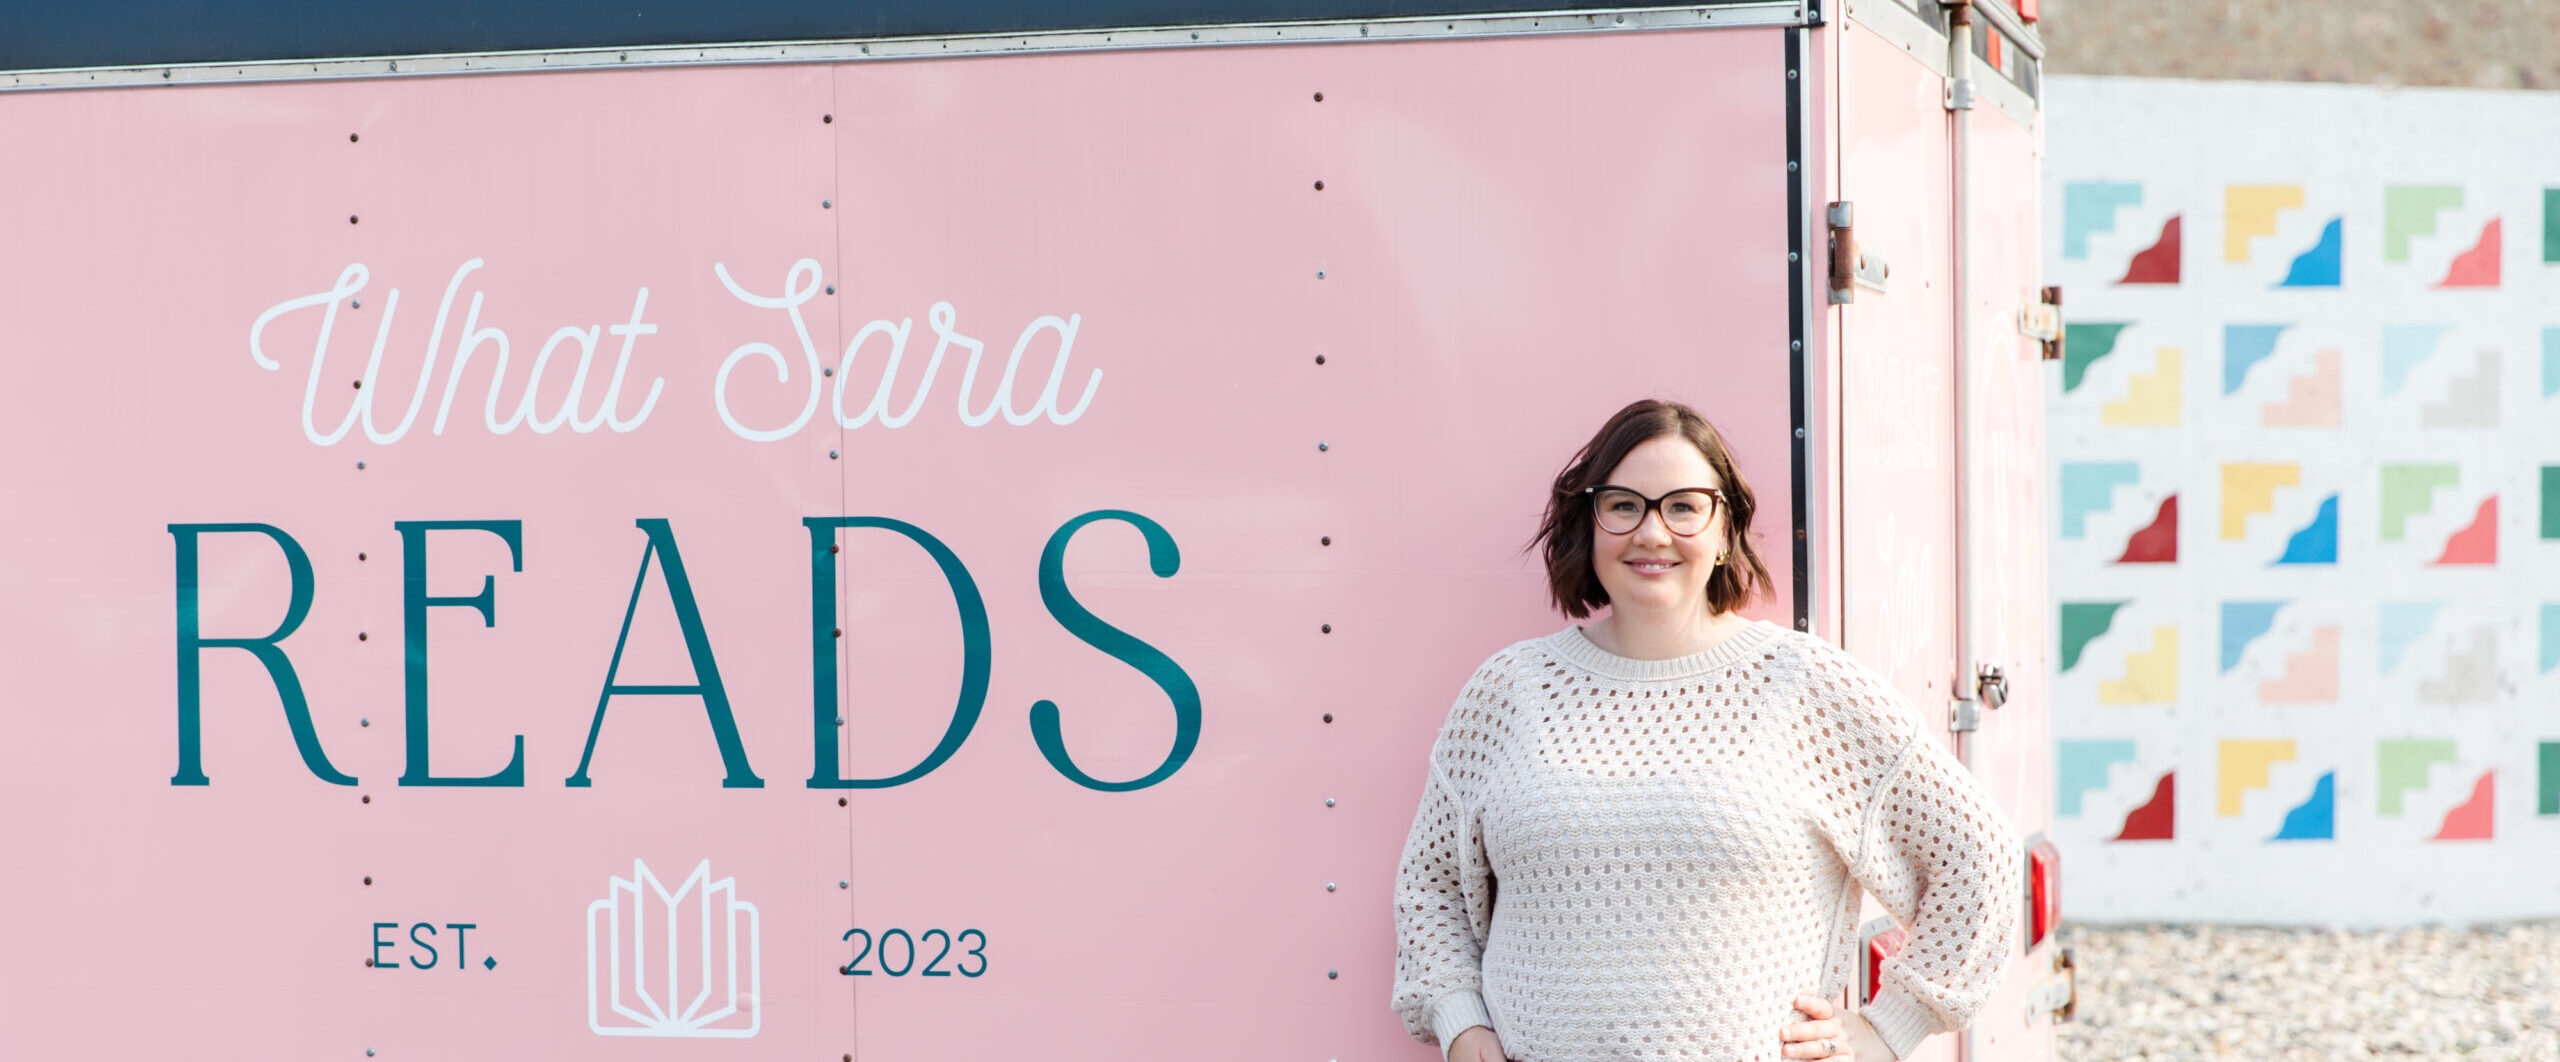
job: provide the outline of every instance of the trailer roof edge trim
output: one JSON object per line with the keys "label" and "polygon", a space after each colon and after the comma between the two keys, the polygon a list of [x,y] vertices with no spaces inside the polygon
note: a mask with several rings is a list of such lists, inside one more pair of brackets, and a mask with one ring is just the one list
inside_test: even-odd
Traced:
{"label": "trailer roof edge trim", "polygon": [[1170,48],[1339,43],[1742,27],[1802,27],[1809,21],[1807,0],[1757,0],[1750,2],[1676,8],[1621,8],[1554,11],[1492,16],[1407,17],[1342,21],[1281,22],[1040,32],[577,49],[24,70],[0,74],[0,91],[429,76],[650,67],[810,63]]}

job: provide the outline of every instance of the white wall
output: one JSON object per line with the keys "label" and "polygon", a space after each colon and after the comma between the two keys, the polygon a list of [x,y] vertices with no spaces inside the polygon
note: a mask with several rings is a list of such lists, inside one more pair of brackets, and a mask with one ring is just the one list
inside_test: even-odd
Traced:
{"label": "white wall", "polygon": [[[2560,94],[2055,76],[2048,81],[2045,248],[2048,282],[2063,285],[2071,351],[2050,382],[2052,492],[2058,506],[2052,577],[2061,637],[2054,706],[2065,912],[2072,919],[2387,925],[2560,915],[2560,508],[2560,220]],[[2175,217],[2179,253],[2153,248]],[[2153,803],[2166,775],[2174,811]],[[2157,558],[2174,522],[2175,560]],[[2175,520],[2151,527],[2173,494]]]}

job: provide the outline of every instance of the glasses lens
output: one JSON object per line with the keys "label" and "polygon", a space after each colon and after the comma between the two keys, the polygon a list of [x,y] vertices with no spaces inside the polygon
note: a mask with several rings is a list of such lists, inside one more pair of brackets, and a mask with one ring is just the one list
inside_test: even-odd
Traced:
{"label": "glasses lens", "polygon": [[1701,491],[1684,491],[1667,496],[1660,505],[1666,523],[1673,533],[1686,537],[1697,534],[1706,528],[1715,511],[1714,495]]}
{"label": "glasses lens", "polygon": [[1602,530],[1612,534],[1623,534],[1633,530],[1643,519],[1647,510],[1646,500],[1632,492],[1621,490],[1602,490],[1594,495],[1595,519]]}

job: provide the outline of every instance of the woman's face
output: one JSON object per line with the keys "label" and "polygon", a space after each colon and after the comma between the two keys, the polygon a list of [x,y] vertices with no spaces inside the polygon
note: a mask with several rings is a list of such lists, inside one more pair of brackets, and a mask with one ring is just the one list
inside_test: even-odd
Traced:
{"label": "woman's face", "polygon": [[[1617,613],[1663,613],[1703,609],[1707,585],[1718,553],[1726,547],[1728,514],[1720,503],[1705,529],[1690,537],[1673,534],[1658,507],[1630,532],[1611,534],[1595,518],[1592,529],[1594,571]],[[1702,452],[1681,435],[1664,435],[1635,446],[1603,479],[1604,483],[1629,488],[1651,499],[1690,488],[1720,489],[1724,486]]]}

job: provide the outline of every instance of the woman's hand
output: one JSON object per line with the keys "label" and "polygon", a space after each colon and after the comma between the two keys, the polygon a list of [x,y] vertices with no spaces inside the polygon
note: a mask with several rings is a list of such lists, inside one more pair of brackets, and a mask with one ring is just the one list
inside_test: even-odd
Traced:
{"label": "woman's hand", "polygon": [[1476,1025],[1464,1030],[1453,1040],[1448,1053],[1449,1062],[1505,1062],[1505,1057],[1495,1034],[1488,1026]]}
{"label": "woman's hand", "polygon": [[1837,1014],[1838,1009],[1829,999],[1800,994],[1795,1001],[1797,1010],[1812,1020],[1788,1026],[1781,1030],[1782,1056],[1791,1059],[1831,1059],[1843,1062],[1895,1062],[1895,1057],[1864,1017],[1854,1012]]}

